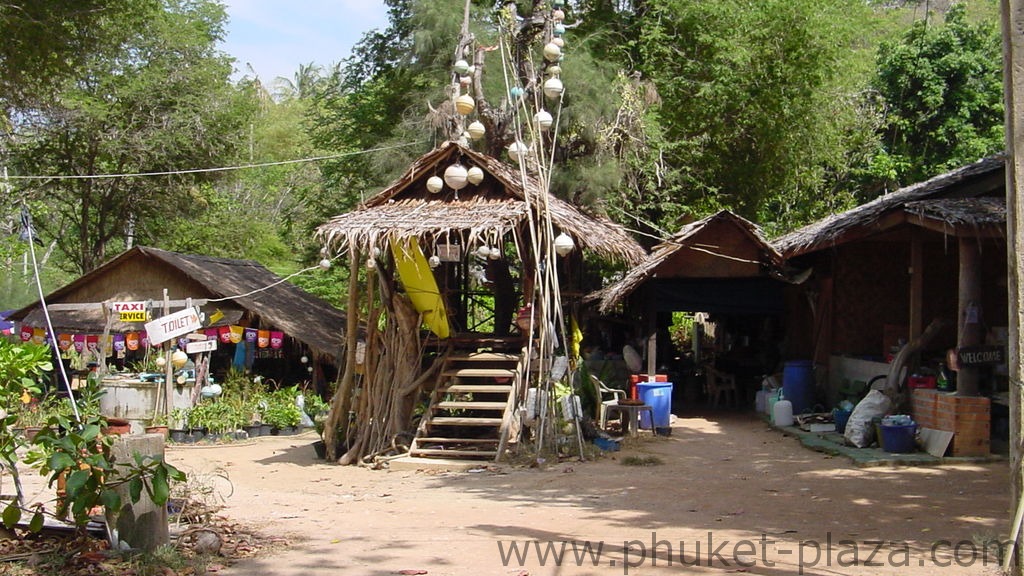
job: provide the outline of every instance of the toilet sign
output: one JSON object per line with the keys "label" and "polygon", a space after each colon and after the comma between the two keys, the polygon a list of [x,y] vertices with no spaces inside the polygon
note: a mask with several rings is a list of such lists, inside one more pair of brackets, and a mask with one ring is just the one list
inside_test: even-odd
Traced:
{"label": "toilet sign", "polygon": [[144,325],[151,344],[155,345],[202,328],[202,320],[197,308],[192,307],[152,320]]}

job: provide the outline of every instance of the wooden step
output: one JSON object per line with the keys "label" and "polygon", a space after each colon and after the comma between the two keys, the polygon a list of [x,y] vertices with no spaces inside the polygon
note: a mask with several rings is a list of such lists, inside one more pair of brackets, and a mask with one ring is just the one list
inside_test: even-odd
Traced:
{"label": "wooden step", "polygon": [[481,378],[492,377],[496,378],[511,377],[515,376],[516,371],[511,369],[497,368],[457,368],[452,370],[447,370],[441,374],[446,377],[464,377]]}
{"label": "wooden step", "polygon": [[416,439],[417,443],[424,444],[478,444],[495,443],[499,440],[496,438],[466,438],[444,437],[421,437]]}
{"label": "wooden step", "polygon": [[503,418],[483,418],[461,417],[435,417],[430,420],[431,426],[500,426],[502,422]]}
{"label": "wooden step", "polygon": [[518,355],[488,352],[475,352],[477,353],[459,354],[453,354],[448,357],[448,362],[511,362],[516,363],[519,359]]}
{"label": "wooden step", "polygon": [[468,401],[443,401],[436,404],[436,408],[446,410],[458,409],[479,410],[503,410],[507,407],[507,402],[490,402]]}
{"label": "wooden step", "polygon": [[512,389],[512,385],[497,385],[475,384],[455,384],[441,390],[448,393],[482,393],[505,394],[510,393]]}
{"label": "wooden step", "polygon": [[453,457],[457,456],[466,457],[471,457],[492,458],[497,455],[497,450],[492,450],[476,451],[472,450],[436,449],[414,449],[409,454],[413,456],[434,456]]}

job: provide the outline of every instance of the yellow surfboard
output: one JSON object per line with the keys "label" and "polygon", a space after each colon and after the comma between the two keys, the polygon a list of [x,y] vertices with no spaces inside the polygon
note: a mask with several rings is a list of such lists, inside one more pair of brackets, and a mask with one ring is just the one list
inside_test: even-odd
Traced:
{"label": "yellow surfboard", "polygon": [[396,270],[403,286],[414,308],[422,314],[424,325],[442,340],[450,336],[450,327],[444,302],[432,271],[418,243],[415,238],[410,238],[400,244],[393,241],[390,245],[396,265]]}

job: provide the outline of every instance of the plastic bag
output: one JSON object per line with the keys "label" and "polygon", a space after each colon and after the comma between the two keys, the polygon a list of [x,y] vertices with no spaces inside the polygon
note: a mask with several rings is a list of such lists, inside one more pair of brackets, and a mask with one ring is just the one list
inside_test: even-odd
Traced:
{"label": "plastic bag", "polygon": [[296,404],[299,409],[301,414],[299,426],[308,428],[314,426],[313,422],[310,418],[305,409],[305,402],[304,397],[301,393],[296,396]]}
{"label": "plastic bag", "polygon": [[892,408],[892,400],[880,390],[870,390],[868,394],[856,405],[847,422],[844,437],[852,445],[863,448],[871,444],[874,438],[874,428],[872,422],[873,418],[879,418],[887,414]]}

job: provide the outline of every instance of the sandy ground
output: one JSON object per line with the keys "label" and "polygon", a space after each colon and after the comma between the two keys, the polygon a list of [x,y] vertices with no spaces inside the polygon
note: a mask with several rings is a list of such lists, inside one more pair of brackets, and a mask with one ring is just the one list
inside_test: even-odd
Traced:
{"label": "sandy ground", "polygon": [[[199,477],[224,469],[230,478],[225,514],[268,535],[288,537],[289,549],[242,561],[221,572],[228,575],[407,574],[452,575],[640,574],[744,572],[754,574],[932,574],[938,566],[944,574],[996,574],[994,553],[982,556],[982,543],[1008,534],[1008,466],[1005,462],[955,466],[856,468],[846,460],[810,451],[749,415],[719,413],[677,420],[669,437],[642,439],[598,461],[553,463],[539,468],[503,465],[470,472],[378,471],[331,465],[315,459],[312,433],[288,437],[259,438],[243,445],[169,448],[169,460]],[[664,463],[642,467],[622,465],[627,455],[654,455]]]}

